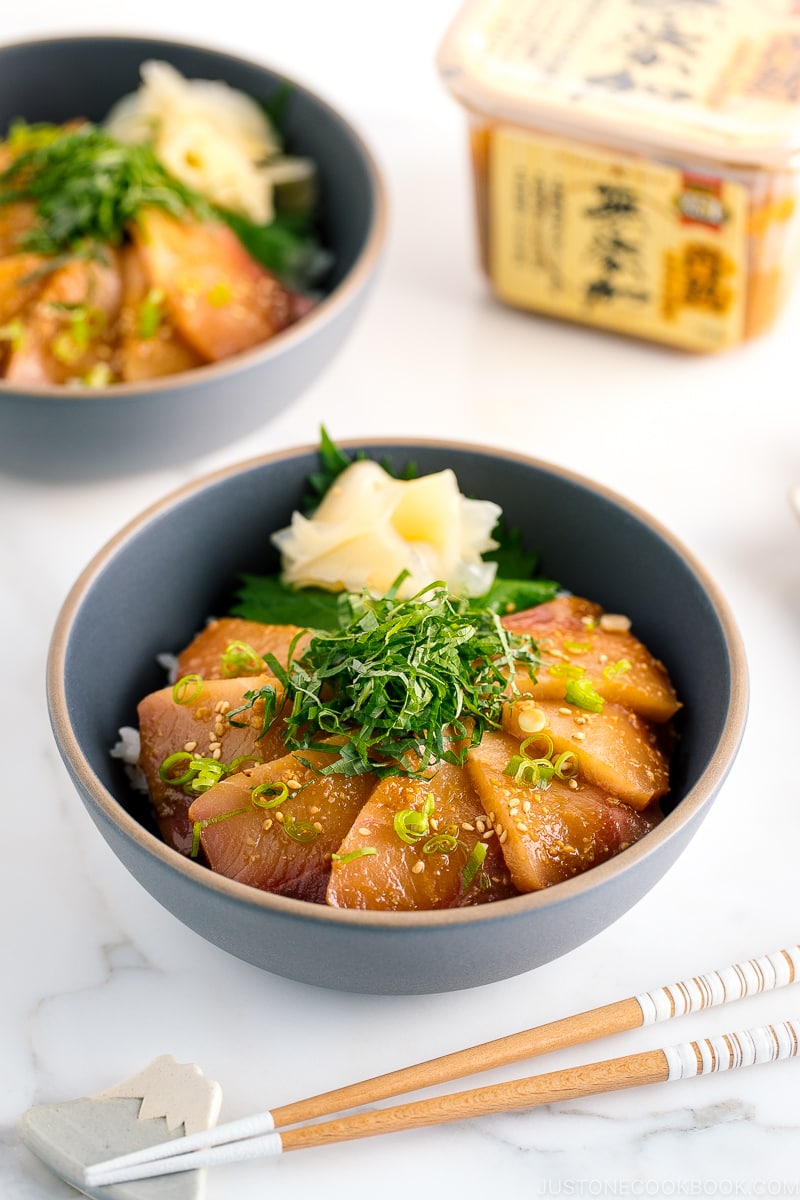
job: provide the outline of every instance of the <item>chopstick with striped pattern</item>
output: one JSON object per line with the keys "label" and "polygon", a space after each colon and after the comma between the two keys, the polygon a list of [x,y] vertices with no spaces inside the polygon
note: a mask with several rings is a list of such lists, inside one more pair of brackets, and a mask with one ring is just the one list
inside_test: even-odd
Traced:
{"label": "chopstick with striped pattern", "polygon": [[97,1184],[100,1176],[108,1171],[137,1166],[160,1159],[166,1159],[223,1144],[237,1144],[246,1139],[258,1139],[272,1131],[487,1070],[715,1006],[788,985],[800,977],[800,944],[789,948],[701,975],[478,1045],[237,1120],[180,1139],[169,1141],[87,1167],[86,1182]]}
{"label": "chopstick with striped pattern", "polygon": [[286,1152],[534,1107],[611,1091],[692,1077],[791,1058],[800,1053],[800,1018],[778,1023],[588,1064],[545,1074],[355,1114],[167,1158],[116,1169],[95,1168],[89,1185],[96,1187],[262,1157],[276,1156]]}

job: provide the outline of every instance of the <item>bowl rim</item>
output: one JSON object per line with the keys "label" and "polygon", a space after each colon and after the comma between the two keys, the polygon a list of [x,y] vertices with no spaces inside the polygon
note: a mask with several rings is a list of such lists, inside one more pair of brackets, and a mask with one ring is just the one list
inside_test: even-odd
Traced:
{"label": "bowl rim", "polygon": [[104,407],[116,400],[124,403],[134,397],[220,382],[240,372],[255,367],[304,342],[320,328],[329,325],[367,283],[385,245],[388,221],[388,193],[386,184],[374,154],[352,122],[331,102],[293,75],[287,75],[277,67],[201,42],[143,33],[93,32],[35,37],[0,42],[0,54],[7,50],[75,43],[138,42],[183,50],[197,50],[274,75],[298,91],[304,93],[339,124],[351,139],[363,161],[369,180],[373,212],[363,245],[346,276],[301,319],[266,342],[217,363],[209,363],[172,375],[93,388],[75,389],[55,384],[25,385],[9,384],[0,377],[0,403],[4,397],[22,397],[33,402],[58,400],[90,405],[102,402]]}
{"label": "bowl rim", "polygon": [[73,621],[85,597],[104,568],[145,526],[206,488],[270,464],[317,452],[318,444],[297,445],[219,468],[175,489],[128,521],[91,559],[69,591],[55,623],[47,660],[47,700],[54,737],[86,804],[94,808],[151,859],[158,860],[190,884],[200,884],[230,901],[288,917],[350,927],[393,932],[489,923],[554,908],[612,880],[656,854],[710,803],[730,770],[744,732],[749,696],[748,670],[743,640],[727,601],[691,551],[657,519],[615,491],[576,472],[520,452],[434,438],[372,437],[337,440],[342,450],[399,448],[466,452],[489,458],[524,464],[583,488],[617,505],[666,542],[684,560],[708,596],[720,623],[730,661],[731,684],[724,727],[713,756],[692,788],[654,829],[620,854],[579,875],[543,890],[481,905],[451,909],[404,912],[341,909],[275,895],[218,874],[172,849],[143,827],[97,779],[82,750],[71,725],[65,690],[65,661]]}

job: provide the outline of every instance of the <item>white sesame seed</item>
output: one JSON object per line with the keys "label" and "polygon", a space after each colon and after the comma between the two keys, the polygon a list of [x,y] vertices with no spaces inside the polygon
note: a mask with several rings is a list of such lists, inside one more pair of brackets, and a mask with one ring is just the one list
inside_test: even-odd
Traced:
{"label": "white sesame seed", "polygon": [[363,836],[369,836],[371,831],[368,827],[358,827],[358,833]]}
{"label": "white sesame seed", "polygon": [[423,860],[418,860],[411,869],[412,873],[419,874],[423,872],[425,868],[425,864]]}
{"label": "white sesame seed", "polygon": [[631,622],[629,617],[619,614],[604,613],[599,620],[599,624],[602,629],[609,632],[628,632],[631,627]]}

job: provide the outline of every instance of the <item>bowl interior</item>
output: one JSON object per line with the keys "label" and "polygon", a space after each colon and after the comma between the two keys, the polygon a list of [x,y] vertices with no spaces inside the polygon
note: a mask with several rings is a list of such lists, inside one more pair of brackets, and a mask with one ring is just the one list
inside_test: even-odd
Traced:
{"label": "bowl interior", "polygon": [[[127,807],[132,798],[108,752],[120,725],[135,723],[136,703],[147,690],[164,685],[163,669],[156,662],[157,654],[181,649],[209,617],[226,614],[240,572],[273,569],[277,564],[268,535],[288,522],[316,460],[314,451],[275,458],[219,476],[206,485],[195,486],[127,534],[91,580],[74,617],[67,644],[64,687],[71,727],[95,775]],[[711,762],[725,728],[733,683],[727,632],[703,581],[670,538],[609,497],[570,476],[522,460],[430,445],[398,447],[389,443],[371,446],[369,454],[390,459],[399,468],[412,457],[422,474],[452,466],[465,493],[499,502],[510,525],[522,529],[529,548],[540,553],[541,571],[572,591],[600,602],[608,611],[629,614],[638,635],[668,667],[683,705],[680,741],[673,770],[673,803],[688,793]]]}
{"label": "bowl interior", "polygon": [[128,526],[89,566],[66,603],[54,634],[49,673],[49,703],[58,746],[93,818],[127,867],[182,920],[235,954],[281,974],[351,991],[444,991],[511,976],[567,952],[615,920],[656,882],[693,835],[733,761],[744,726],[747,690],[746,668],[738,632],[713,584],[670,535],[624,501],[566,472],[514,455],[494,454],[467,446],[386,441],[355,447],[400,469],[411,459],[422,474],[451,467],[465,494],[498,502],[510,527],[520,528],[527,548],[539,552],[541,571],[574,592],[631,617],[635,633],[666,663],[683,704],[667,817],[653,832],[622,854],[581,876],[539,893],[472,909],[396,914],[346,912],[271,896],[222,878],[168,850],[151,832],[146,803],[130,789],[120,764],[108,755],[120,726],[135,724],[138,699],[166,682],[156,655],[179,651],[211,616],[226,615],[239,573],[272,570],[277,564],[268,536],[290,520],[318,458],[313,448],[289,451],[221,472],[182,490]]}
{"label": "bowl interior", "polygon": [[[267,105],[281,97],[281,122],[288,152],[312,158],[317,169],[319,239],[332,261],[317,286],[321,298],[311,312],[275,338],[231,358],[171,376],[92,389],[67,388],[50,385],[20,387],[0,380],[0,412],[4,428],[0,441],[0,470],[54,480],[102,478],[184,462],[250,433],[292,402],[325,368],[355,324],[375,272],[385,228],[385,203],[381,179],[369,152],[347,121],[314,93],[264,66],[208,49],[158,39],[79,36],[0,46],[0,131],[15,119],[58,122],[79,116],[101,120],[115,101],[138,86],[140,64],[150,57],[169,61],[188,78],[221,79]],[[224,400],[225,420],[219,421],[220,401]]]}
{"label": "bowl interior", "polygon": [[[311,157],[318,166],[321,192],[321,232],[323,244],[334,247],[337,255],[323,286],[329,291],[345,277],[360,253],[374,214],[370,173],[357,141],[345,122],[324,101],[267,67],[210,49],[159,39],[108,36],[62,38],[0,46],[0,130],[5,130],[13,120],[61,122],[81,116],[93,121],[102,121],[116,100],[139,87],[141,63],[150,57],[168,61],[188,78],[220,79],[268,106],[289,84],[289,96],[280,118],[288,152]],[[339,186],[344,170],[350,175],[352,186],[344,190]]]}

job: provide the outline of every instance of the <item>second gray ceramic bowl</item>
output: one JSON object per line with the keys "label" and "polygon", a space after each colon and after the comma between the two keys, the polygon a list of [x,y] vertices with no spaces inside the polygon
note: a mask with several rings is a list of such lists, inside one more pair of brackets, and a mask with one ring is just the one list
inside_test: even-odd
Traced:
{"label": "second gray ceramic bowl", "polygon": [[113,852],[148,891],[185,924],[231,953],[272,972],[325,987],[377,993],[419,993],[455,990],[514,976],[558,957],[596,935],[637,902],[666,872],[698,829],[733,762],[745,724],[748,676],[741,641],[726,604],[707,575],[673,537],[633,505],[580,477],[519,455],[439,443],[386,441],[361,445],[371,458],[389,458],[398,469],[412,459],[422,474],[452,467],[465,494],[499,502],[510,525],[523,529],[528,546],[540,551],[543,573],[614,612],[628,613],[640,638],[667,664],[683,705],[667,815],[658,827],[624,853],[578,877],[537,893],[478,907],[418,913],[344,911],[267,894],[219,876],[166,847],[153,832],[140,798],[131,792],[119,763],[108,756],[120,726],[135,723],[137,700],[165,682],[155,656],[182,648],[211,614],[221,615],[239,572],[273,569],[268,534],[287,524],[318,458],[311,447],[280,453],[217,473],[174,494],[129,524],[90,564],[67,599],[54,632],[48,671],[49,704],[56,741],[80,796]]}
{"label": "second gray ceramic bowl", "polygon": [[267,67],[206,48],[146,37],[65,37],[0,46],[0,137],[13,120],[61,122],[79,116],[101,121],[116,100],[138,87],[140,63],[151,57],[169,61],[188,78],[220,79],[265,103],[287,84],[291,90],[283,119],[288,151],[314,160],[320,184],[320,238],[333,257],[332,269],[321,284],[325,296],[311,314],[266,344],[220,363],[152,382],[79,390],[55,387],[14,388],[0,380],[0,469],[54,479],[105,476],[178,464],[249,434],[294,400],[324,369],[355,323],[375,271],[385,232],[385,196],[373,157],[348,122],[313,92]]}

